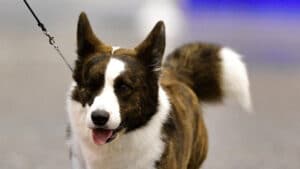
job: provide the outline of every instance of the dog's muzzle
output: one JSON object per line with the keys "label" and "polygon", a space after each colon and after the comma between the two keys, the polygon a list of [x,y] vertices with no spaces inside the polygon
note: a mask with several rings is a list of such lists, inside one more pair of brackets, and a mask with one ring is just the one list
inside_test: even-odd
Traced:
{"label": "dog's muzzle", "polygon": [[120,132],[120,127],[116,129],[108,129],[106,125],[109,120],[110,116],[108,112],[103,110],[96,110],[91,113],[91,119],[94,125],[95,126],[91,128],[92,132],[92,136],[94,143],[98,145],[102,145],[110,142],[116,138],[118,133],[119,130]]}

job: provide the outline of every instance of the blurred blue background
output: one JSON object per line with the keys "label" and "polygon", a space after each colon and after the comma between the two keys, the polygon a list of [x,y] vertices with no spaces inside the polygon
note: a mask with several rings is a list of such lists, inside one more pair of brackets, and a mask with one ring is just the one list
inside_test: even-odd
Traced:
{"label": "blurred blue background", "polygon": [[[231,47],[243,55],[248,67],[255,113],[250,115],[234,105],[222,106],[206,106],[204,115],[209,133],[210,146],[208,157],[203,167],[205,169],[251,169],[255,168],[266,169],[300,169],[300,109],[299,105],[300,89],[300,59],[299,55],[300,35],[300,2],[296,0],[267,0],[263,1],[255,0],[161,0],[125,0],[121,1],[113,0],[102,1],[82,0],[56,0],[48,1],[28,0],[48,29],[53,34],[66,57],[73,64],[76,57],[76,24],[80,12],[85,11],[88,15],[96,33],[102,40],[109,44],[125,47],[133,47],[142,40],[157,20],[164,20],[166,24],[167,36],[167,53],[176,47],[185,43],[198,41],[211,42]],[[1,79],[0,88],[0,103],[1,107],[0,124],[0,169],[39,169],[70,168],[64,134],[66,123],[65,99],[67,91],[72,79],[69,71],[52,48],[47,44],[47,40],[40,31],[32,17],[21,0],[1,0],[0,5],[0,75]]]}
{"label": "blurred blue background", "polygon": [[218,10],[217,12],[239,13],[243,11],[253,15],[264,15],[270,13],[274,15],[275,14],[282,14],[295,15],[295,14],[299,15],[299,12],[300,2],[296,0],[263,0],[265,1],[257,0],[245,0],[241,1],[237,0],[185,0],[187,1],[183,1],[183,4],[189,8],[193,10],[192,11],[200,14],[202,12],[200,11],[205,11]]}

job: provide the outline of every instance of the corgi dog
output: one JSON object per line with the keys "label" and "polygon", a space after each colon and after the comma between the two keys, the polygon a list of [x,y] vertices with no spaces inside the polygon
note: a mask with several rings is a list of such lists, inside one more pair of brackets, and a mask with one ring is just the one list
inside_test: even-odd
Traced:
{"label": "corgi dog", "polygon": [[165,26],[161,20],[157,23],[144,41],[132,49],[113,47],[102,42],[94,33],[85,13],[81,13],[79,18],[77,32],[77,52],[78,56],[73,74],[74,81],[67,97],[67,104],[69,123],[69,137],[70,155],[73,169],[198,169],[206,158],[208,147],[208,138],[202,111],[202,104],[212,102],[222,102],[227,97],[235,98],[246,108],[251,108],[249,86],[245,64],[241,60],[241,56],[229,48],[207,43],[197,43],[187,44],[170,53],[163,62],[163,57],[165,46]]}

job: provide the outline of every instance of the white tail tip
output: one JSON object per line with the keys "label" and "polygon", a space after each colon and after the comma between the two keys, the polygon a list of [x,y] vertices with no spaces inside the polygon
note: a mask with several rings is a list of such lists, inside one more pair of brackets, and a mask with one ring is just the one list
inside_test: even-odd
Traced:
{"label": "white tail tip", "polygon": [[229,48],[224,47],[220,51],[220,57],[222,61],[221,69],[222,73],[221,75],[222,81],[222,86],[225,98],[233,99],[237,101],[241,106],[244,109],[248,112],[252,112],[252,107],[250,91],[249,86],[249,82],[246,68],[245,64],[241,61],[241,56],[237,53]]}

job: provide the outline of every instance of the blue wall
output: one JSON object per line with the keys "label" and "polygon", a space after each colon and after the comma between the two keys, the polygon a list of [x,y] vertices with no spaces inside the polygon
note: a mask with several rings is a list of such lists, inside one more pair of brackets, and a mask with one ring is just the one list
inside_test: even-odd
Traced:
{"label": "blue wall", "polygon": [[213,10],[216,12],[228,12],[230,13],[235,12],[239,12],[241,11],[249,13],[258,14],[272,13],[277,14],[286,14],[299,15],[300,13],[300,0],[186,0],[185,2],[184,0],[184,5],[189,12],[194,12],[209,11]]}

